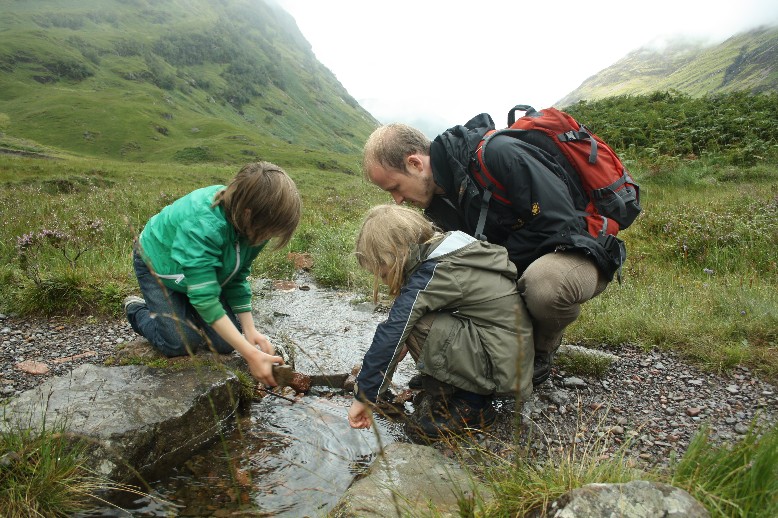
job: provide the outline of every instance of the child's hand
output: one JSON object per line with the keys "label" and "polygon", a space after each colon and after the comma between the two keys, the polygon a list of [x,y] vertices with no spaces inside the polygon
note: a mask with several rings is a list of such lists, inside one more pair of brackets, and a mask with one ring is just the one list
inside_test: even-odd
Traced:
{"label": "child's hand", "polygon": [[358,400],[354,400],[348,412],[348,420],[351,427],[358,429],[369,429],[372,421],[369,407],[364,403]]}
{"label": "child's hand", "polygon": [[261,351],[256,351],[256,354],[251,356],[251,358],[246,358],[251,375],[261,383],[267,386],[273,387],[277,385],[272,373],[272,368],[274,364],[283,364],[284,362],[283,358],[279,356],[275,356],[267,354]]}
{"label": "child's hand", "polygon": [[244,335],[247,341],[253,345],[257,345],[265,353],[271,355],[275,355],[275,348],[269,341],[266,336],[262,334],[254,328],[252,327],[244,332]]}

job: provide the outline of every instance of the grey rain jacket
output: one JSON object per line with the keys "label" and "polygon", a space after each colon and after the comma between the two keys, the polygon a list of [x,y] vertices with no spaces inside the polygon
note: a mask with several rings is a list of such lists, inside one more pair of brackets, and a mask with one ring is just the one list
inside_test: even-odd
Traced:
{"label": "grey rain jacket", "polygon": [[355,392],[360,399],[375,402],[378,394],[386,390],[399,361],[400,352],[412,329],[420,318],[430,312],[438,312],[423,347],[417,367],[424,373],[464,390],[481,394],[504,394],[516,392],[518,378],[523,398],[530,394],[534,348],[530,318],[516,288],[517,271],[503,247],[477,240],[460,231],[436,235],[427,243],[413,247],[405,271],[405,282],[385,321],[378,325],[371,345],[365,356],[356,381]]}
{"label": "grey rain jacket", "polygon": [[[565,170],[545,151],[510,136],[496,136],[490,141],[485,163],[493,177],[504,186],[512,205],[507,205],[494,198],[490,202],[483,233],[489,242],[504,246],[521,275],[528,265],[544,254],[560,250],[579,250],[591,256],[603,274],[610,280],[623,261],[623,256],[615,257],[590,235],[567,187]],[[494,123],[487,113],[475,117],[463,126],[456,126],[437,136],[431,144],[430,153],[434,182],[445,190],[445,195],[436,196],[425,212],[443,231],[460,230],[471,235],[475,233],[482,200],[482,189],[472,176],[476,149],[486,132],[494,128]]]}

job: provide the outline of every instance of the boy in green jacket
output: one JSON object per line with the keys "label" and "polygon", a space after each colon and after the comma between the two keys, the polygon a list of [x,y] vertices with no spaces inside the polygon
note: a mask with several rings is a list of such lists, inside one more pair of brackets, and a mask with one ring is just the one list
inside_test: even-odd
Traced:
{"label": "boy in green jacket", "polygon": [[267,338],[255,328],[251,311],[251,288],[247,280],[252,262],[271,238],[276,238],[276,250],[288,244],[300,220],[301,200],[294,182],[282,169],[267,161],[245,165],[228,186],[216,185],[195,190],[164,208],[145,225],[133,253],[134,267],[143,298],[131,296],[124,300],[125,313],[132,328],[168,357],[187,355],[202,347],[224,354],[237,350],[248,364],[251,374],[263,384],[273,386],[272,365],[283,361]]}
{"label": "boy in green jacket", "polygon": [[348,413],[349,422],[354,429],[370,427],[369,408],[388,388],[397,365],[408,351],[422,374],[422,386],[427,396],[414,414],[408,433],[430,438],[459,433],[466,429],[482,429],[491,425],[497,416],[492,404],[492,396],[510,394],[525,398],[531,393],[534,352],[531,321],[516,287],[517,270],[503,247],[475,239],[460,231],[441,233],[419,211],[395,205],[376,206],[368,212],[357,239],[356,252],[359,264],[389,286],[389,294],[396,297],[386,320],[379,324],[356,381],[355,398]]}

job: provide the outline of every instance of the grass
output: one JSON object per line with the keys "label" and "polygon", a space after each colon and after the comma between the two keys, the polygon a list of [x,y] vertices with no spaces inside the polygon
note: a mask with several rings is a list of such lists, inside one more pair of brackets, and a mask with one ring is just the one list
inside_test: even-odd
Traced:
{"label": "grass", "polygon": [[[628,254],[622,285],[614,281],[603,294],[586,303],[579,319],[567,329],[566,340],[571,343],[604,344],[632,343],[671,349],[713,371],[722,372],[738,364],[746,365],[773,382],[778,380],[778,268],[774,251],[778,245],[778,201],[775,197],[778,175],[768,165],[734,171],[731,166],[691,163],[673,173],[644,171],[642,179],[644,212],[632,227],[619,234],[627,242]],[[687,178],[684,183],[676,183],[679,177]]]}
{"label": "grass", "polygon": [[592,377],[598,379],[603,379],[614,360],[610,357],[570,350],[562,354],[557,354],[554,359],[555,365],[560,369],[571,375],[578,376]]}
{"label": "grass", "polygon": [[54,426],[48,429],[32,430],[21,427],[6,429],[0,435],[0,515],[6,518],[59,517],[71,516],[74,512],[86,510],[94,506],[94,499],[103,491],[109,490],[136,491],[131,487],[118,485],[93,473],[86,465],[86,443],[64,433],[61,427]]}
{"label": "grass", "polygon": [[764,518],[778,516],[778,430],[774,427],[765,431],[752,426],[751,430],[739,441],[731,445],[714,444],[710,437],[710,431],[706,426],[694,438],[682,459],[672,469],[668,482],[677,487],[684,488],[706,507],[713,517]]}
{"label": "grass", "polygon": [[592,483],[625,483],[636,479],[644,480],[646,475],[631,467],[620,457],[603,459],[592,451],[581,453],[572,448],[564,452],[557,452],[544,461],[537,463],[524,459],[513,465],[501,469],[491,474],[495,497],[492,505],[486,505],[484,516],[495,517],[506,516],[527,516],[531,513],[542,513],[552,502],[571,490]]}

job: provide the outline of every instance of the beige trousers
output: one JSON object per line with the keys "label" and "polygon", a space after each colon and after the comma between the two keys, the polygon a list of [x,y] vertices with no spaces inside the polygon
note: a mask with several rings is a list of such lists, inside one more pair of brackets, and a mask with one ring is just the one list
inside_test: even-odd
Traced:
{"label": "beige trousers", "polygon": [[580,252],[554,252],[542,256],[529,265],[518,281],[518,289],[525,303],[533,324],[535,354],[546,354],[555,352],[560,345],[563,333],[566,327],[577,319],[580,314],[582,304],[604,291],[609,282],[599,271],[593,259]]}

